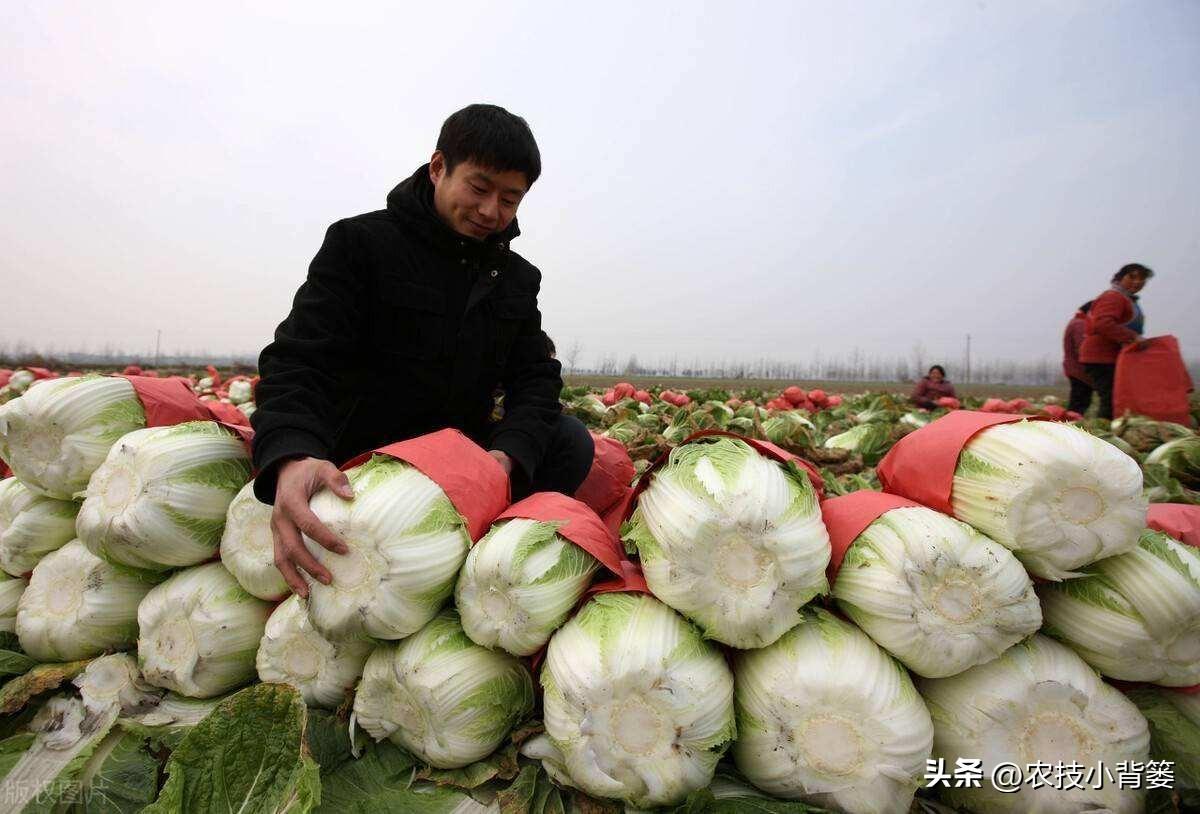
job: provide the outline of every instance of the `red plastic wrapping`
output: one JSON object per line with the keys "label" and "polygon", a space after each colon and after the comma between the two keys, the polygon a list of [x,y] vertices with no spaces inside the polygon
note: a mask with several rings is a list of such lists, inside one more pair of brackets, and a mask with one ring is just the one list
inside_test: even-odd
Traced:
{"label": "red plastic wrapping", "polygon": [[1147,524],[1149,528],[1165,533],[1181,542],[1194,547],[1200,547],[1200,506],[1181,504],[1158,503],[1150,504],[1147,517]]}
{"label": "red plastic wrapping", "polygon": [[886,492],[904,497],[945,514],[953,515],[950,499],[959,456],[966,444],[977,434],[988,427],[1025,420],[1051,420],[1047,417],[986,413],[977,411],[957,410],[949,413],[900,439],[879,463],[876,470],[882,489]]}
{"label": "red plastic wrapping", "polygon": [[1134,344],[1126,345],[1117,357],[1113,394],[1113,413],[1116,418],[1130,412],[1157,420],[1176,422],[1190,427],[1189,394],[1193,389],[1193,384],[1182,357],[1177,338],[1168,335],[1146,339],[1147,346],[1142,350],[1134,350]]}
{"label": "red plastic wrapping", "polygon": [[[636,473],[633,462],[624,446],[614,439],[592,433],[595,445],[595,451],[592,466],[584,482],[576,491],[574,497],[585,504],[603,518],[633,490],[631,485]],[[617,519],[616,526],[610,526],[614,534],[618,533],[621,520]]]}
{"label": "red plastic wrapping", "polygon": [[615,575],[622,576],[623,549],[615,534],[590,507],[578,500],[555,492],[544,492],[534,494],[508,508],[496,518],[496,522],[512,518],[525,518],[541,522],[553,522],[562,523],[557,533],[593,556]]}
{"label": "red plastic wrapping", "polygon": [[250,453],[253,430],[245,424],[245,416],[237,411],[242,420],[236,423],[226,420],[228,416],[212,409],[212,403],[200,401],[184,380],[177,378],[163,379],[152,377],[122,375],[133,387],[146,415],[147,427],[170,426],[190,421],[215,421],[238,437]]}
{"label": "red plastic wrapping", "polygon": [[[699,431],[687,437],[680,446],[704,437],[724,436],[736,439],[746,443],[762,455],[781,464],[794,463],[806,474],[819,501],[824,499],[824,483],[818,469],[808,461],[769,442],[752,439],[727,431],[716,429],[709,429]],[[633,490],[625,496],[621,503],[613,507],[605,517],[605,522],[611,526],[614,520],[617,528],[632,514],[637,497],[649,486],[654,472],[669,459],[669,453],[664,453],[642,474]]]}
{"label": "red plastic wrapping", "polygon": [[620,571],[615,579],[593,584],[584,595],[583,602],[595,595],[613,592],[635,592],[653,596],[646,583],[639,565],[626,559],[622,559]]}
{"label": "red plastic wrapping", "polygon": [[892,494],[865,490],[826,500],[821,504],[823,521],[829,534],[831,546],[831,557],[827,572],[828,582],[833,585],[846,553],[855,540],[867,527],[884,513],[892,509],[906,507],[921,507],[917,502]]}
{"label": "red plastic wrapping", "polygon": [[444,429],[415,438],[394,443],[360,455],[343,465],[343,470],[356,466],[368,460],[372,454],[386,455],[410,464],[439,485],[466,522],[471,541],[476,542],[485,534],[492,523],[510,504],[510,486],[509,479],[498,461],[458,430]]}

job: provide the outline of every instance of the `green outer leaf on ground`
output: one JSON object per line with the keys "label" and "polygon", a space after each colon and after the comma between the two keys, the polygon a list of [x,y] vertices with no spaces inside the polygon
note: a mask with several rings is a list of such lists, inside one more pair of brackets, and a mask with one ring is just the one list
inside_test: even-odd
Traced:
{"label": "green outer leaf on ground", "polygon": [[305,740],[306,708],[298,691],[286,685],[259,684],[232,695],[186,735],[167,763],[168,778],[156,802],[144,810],[145,814],[236,812],[243,814],[310,811],[321,797],[317,764],[308,756]]}

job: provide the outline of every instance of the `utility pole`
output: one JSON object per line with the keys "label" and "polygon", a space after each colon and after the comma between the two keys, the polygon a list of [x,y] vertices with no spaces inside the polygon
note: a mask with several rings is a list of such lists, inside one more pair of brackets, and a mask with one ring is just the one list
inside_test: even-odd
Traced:
{"label": "utility pole", "polygon": [[966,336],[965,376],[964,381],[968,383],[971,381],[971,336],[968,332]]}
{"label": "utility pole", "polygon": [[159,366],[160,355],[161,339],[161,329],[158,329],[156,333],[156,346],[154,360],[154,366],[157,370]]}

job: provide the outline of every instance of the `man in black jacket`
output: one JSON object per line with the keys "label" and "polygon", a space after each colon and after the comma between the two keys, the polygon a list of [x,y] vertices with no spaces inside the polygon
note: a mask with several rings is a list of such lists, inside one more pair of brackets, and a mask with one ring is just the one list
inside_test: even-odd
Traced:
{"label": "man in black jacket", "polygon": [[[308,508],[309,497],[324,486],[345,498],[353,497],[349,482],[336,465],[370,449],[446,427],[458,428],[490,452],[510,476],[514,500],[535,490],[573,493],[586,477],[593,456],[592,439],[581,422],[560,413],[561,367],[551,356],[537,304],[541,273],[508,247],[519,232],[515,216],[521,200],[540,173],[540,153],[525,120],[493,105],[470,105],[445,120],[432,159],[390,192],[386,209],[338,221],[330,227],[288,314],[261,355],[254,428],[255,494],[261,501],[274,504],[272,523],[276,565],[297,595],[308,595],[299,568],[327,585],[331,576],[304,547],[301,532],[335,553],[346,553],[345,545]],[[496,387],[504,391],[504,418],[490,423]]]}

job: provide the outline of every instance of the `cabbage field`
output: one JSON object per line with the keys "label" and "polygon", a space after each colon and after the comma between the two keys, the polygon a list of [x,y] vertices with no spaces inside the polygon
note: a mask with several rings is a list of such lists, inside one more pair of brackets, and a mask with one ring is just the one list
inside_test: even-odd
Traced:
{"label": "cabbage field", "polygon": [[[310,508],[349,545],[343,556],[305,542],[334,578],[294,597],[274,566],[269,507],[255,500],[247,439],[256,379],[208,370],[171,378],[129,368],[120,375],[57,375],[39,368],[0,372],[0,811],[113,812],[847,812],[852,813],[1200,811],[1200,437],[1191,427],[1130,415],[1108,422],[1068,413],[1054,398],[967,397],[921,411],[896,395],[812,389],[640,388],[629,382],[563,388],[562,408],[592,429],[609,484],[591,480],[574,496],[535,496],[511,506],[487,504],[496,484],[470,450],[433,468],[393,447],[346,467],[354,499],[318,491]],[[1011,788],[992,782],[1008,764],[1024,773]],[[480,479],[467,485],[442,476],[459,464]]]}

